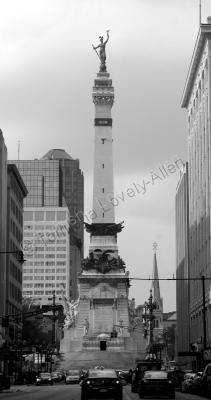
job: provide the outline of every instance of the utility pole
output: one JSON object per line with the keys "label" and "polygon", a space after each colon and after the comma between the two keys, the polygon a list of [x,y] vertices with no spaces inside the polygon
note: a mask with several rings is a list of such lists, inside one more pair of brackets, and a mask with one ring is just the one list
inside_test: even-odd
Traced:
{"label": "utility pole", "polygon": [[149,350],[148,352],[149,354],[153,353],[153,345],[154,341],[153,336],[153,321],[155,317],[154,318],[153,312],[156,308],[156,302],[153,302],[152,294],[152,290],[150,290],[150,295],[148,300],[149,301],[144,303],[145,311],[144,315],[143,313],[143,318],[145,321],[146,324],[148,320],[149,328]]}
{"label": "utility pole", "polygon": [[202,308],[203,316],[203,337],[204,351],[207,347],[207,340],[206,317],[206,307],[205,290],[205,276],[203,275],[201,276],[202,286],[202,290],[203,304]]}
{"label": "utility pole", "polygon": [[52,297],[53,303],[53,312],[52,327],[52,349],[55,349],[56,345],[55,329],[56,317],[56,309],[55,305],[56,307],[55,300],[55,289],[53,292],[53,299]]}

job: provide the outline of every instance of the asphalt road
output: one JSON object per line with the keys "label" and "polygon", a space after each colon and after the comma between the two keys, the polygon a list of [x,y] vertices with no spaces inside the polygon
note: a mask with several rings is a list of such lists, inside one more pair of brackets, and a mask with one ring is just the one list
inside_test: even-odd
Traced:
{"label": "asphalt road", "polygon": [[[24,400],[80,400],[80,395],[81,389],[80,385],[74,385],[56,384],[52,386],[26,386],[28,385],[20,386],[12,386],[10,390],[0,392],[0,400],[7,400],[11,399]],[[124,395],[123,396],[123,400],[139,400],[138,394],[132,393],[131,394],[130,385],[128,385],[123,388]],[[187,394],[176,392],[176,400],[196,400],[205,399],[205,398],[197,396],[191,394]],[[154,400],[158,400],[155,397]]]}

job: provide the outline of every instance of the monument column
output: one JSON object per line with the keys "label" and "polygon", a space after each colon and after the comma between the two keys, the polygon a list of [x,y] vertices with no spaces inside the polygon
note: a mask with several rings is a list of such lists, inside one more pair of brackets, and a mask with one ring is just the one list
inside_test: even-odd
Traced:
{"label": "monument column", "polygon": [[[123,328],[121,346],[123,346],[123,337],[130,336],[127,329],[129,324],[128,301],[127,297],[129,282],[128,275],[125,271],[125,264],[118,254],[117,235],[123,228],[122,223],[115,224],[115,208],[112,202],[114,195],[113,172],[113,155],[112,122],[111,111],[114,100],[114,90],[110,76],[106,69],[106,60],[105,47],[110,35],[107,30],[107,38],[104,42],[102,37],[100,37],[100,44],[94,48],[100,60],[100,68],[95,80],[92,95],[95,111],[94,123],[95,127],[94,170],[93,197],[93,219],[91,224],[85,223],[86,230],[90,233],[90,237],[89,256],[83,261],[82,268],[82,272],[79,277],[81,299],[84,295],[87,299],[92,299],[92,309],[87,311],[86,317],[89,319],[89,326],[90,344],[92,340],[91,334],[99,339],[104,335],[109,342],[111,333],[118,328],[119,319],[123,320],[124,330]],[[85,317],[84,308],[80,307],[81,314]],[[117,337],[112,340],[118,342]]]}
{"label": "monument column", "polygon": [[94,164],[94,175],[93,198],[94,222],[97,223],[115,223],[114,211],[114,207],[111,202],[113,195],[113,156],[112,145],[113,141],[112,136],[112,125],[111,110],[114,99],[114,90],[112,86],[112,81],[109,77],[109,73],[105,72],[98,72],[93,89],[93,101],[95,105],[95,118],[94,122],[95,126],[95,141]]}

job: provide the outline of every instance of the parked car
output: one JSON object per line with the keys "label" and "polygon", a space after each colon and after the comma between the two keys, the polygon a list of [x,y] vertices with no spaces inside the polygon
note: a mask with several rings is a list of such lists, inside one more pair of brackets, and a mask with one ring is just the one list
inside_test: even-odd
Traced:
{"label": "parked car", "polygon": [[55,382],[60,382],[62,379],[62,375],[57,371],[55,371],[51,373],[51,377],[54,383]]}
{"label": "parked car", "polygon": [[207,364],[202,374],[201,382],[202,388],[202,393],[208,397],[209,398],[211,398],[211,363]]}
{"label": "parked car", "polygon": [[66,384],[77,383],[79,383],[80,382],[81,374],[80,370],[68,370],[66,374],[65,381]]}
{"label": "parked car", "polygon": [[175,387],[175,389],[180,390],[181,390],[182,382],[184,381],[184,377],[185,373],[184,371],[179,369],[174,369],[176,370],[167,370],[168,373],[170,378],[171,379],[173,380]]}
{"label": "parked car", "polygon": [[130,379],[130,375],[129,370],[116,370],[117,374],[119,377],[121,381],[121,382],[123,385],[127,385],[129,383]]}
{"label": "parked car", "polygon": [[109,369],[91,369],[87,371],[86,376],[81,383],[81,400],[86,400],[90,397],[98,397],[99,395],[103,395],[107,397],[113,397],[117,400],[122,400],[123,393],[122,388],[121,382],[115,370]]}
{"label": "parked car", "polygon": [[181,384],[181,392],[185,393],[189,393],[190,392],[190,388],[192,384],[193,379],[197,376],[197,374],[192,372],[191,372],[184,374],[184,379],[182,383]]}
{"label": "parked car", "polygon": [[43,372],[39,374],[36,379],[36,385],[38,386],[42,384],[48,384],[53,385],[53,380],[51,375],[52,374],[47,372]]}
{"label": "parked car", "polygon": [[197,372],[194,378],[190,382],[189,389],[189,393],[194,394],[198,394],[198,395],[202,394],[203,390],[202,379],[202,372]]}
{"label": "parked car", "polygon": [[175,399],[175,390],[174,383],[170,378],[167,372],[165,371],[156,371],[150,370],[152,371],[148,371],[144,372],[143,378],[140,381],[138,390],[139,398],[144,398],[144,396],[154,396],[152,395],[159,396],[167,396],[171,399]]}
{"label": "parked car", "polygon": [[161,370],[161,360],[153,360],[148,359],[144,360],[137,360],[135,369],[132,371],[131,378],[131,391],[134,392],[138,392],[138,389],[139,383],[142,378],[145,371],[150,370]]}

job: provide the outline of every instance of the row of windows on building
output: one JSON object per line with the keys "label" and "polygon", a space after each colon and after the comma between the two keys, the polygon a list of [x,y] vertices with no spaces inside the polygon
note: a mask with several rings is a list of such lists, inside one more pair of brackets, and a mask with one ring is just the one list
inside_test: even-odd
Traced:
{"label": "row of windows on building", "polygon": [[201,104],[202,96],[203,92],[204,94],[205,86],[205,82],[207,82],[207,78],[208,68],[207,69],[208,63],[206,59],[205,68],[202,72],[201,77],[201,78],[198,83],[198,87],[196,91],[191,110],[190,109],[189,123],[191,122],[191,118],[198,109],[200,102]]}
{"label": "row of windows on building", "polygon": [[11,208],[13,215],[14,215],[21,226],[23,225],[23,215],[13,198],[11,196]]}
{"label": "row of windows on building", "polygon": [[[66,268],[56,268],[58,269],[52,268],[49,268],[45,269],[34,269],[34,273],[66,273]],[[24,268],[23,271],[24,275],[26,273],[33,273],[33,269],[30,269]]]}
{"label": "row of windows on building", "polygon": [[26,258],[29,259],[27,258],[32,258],[32,257],[36,259],[45,259],[43,258],[49,259],[62,258],[66,258],[66,254],[48,254],[36,253],[37,252],[30,254],[26,254]]}
{"label": "row of windows on building", "polygon": [[[37,175],[35,174],[34,173],[35,170],[43,172],[41,171],[43,170],[51,174],[54,172],[55,174],[59,175],[59,169],[58,171],[59,164],[59,160],[42,160],[36,159],[34,160],[18,160],[18,162],[16,161],[11,160],[10,162],[13,163],[17,163],[18,168],[21,169],[26,170],[30,175],[33,171],[33,175]],[[33,170],[32,168],[33,166]]]}
{"label": "row of windows on building", "polygon": [[43,261],[35,262],[31,261],[27,261],[24,263],[24,267],[29,266],[56,266],[54,265],[59,266],[65,266],[66,264],[66,262],[64,261],[57,261],[55,265],[55,262],[50,261],[42,262]]}
{"label": "row of windows on building", "polygon": [[62,284],[62,288],[61,290],[61,285],[60,283],[54,284],[56,283],[34,283],[36,284],[30,283],[24,283],[23,286],[23,288],[34,288],[32,287],[37,288],[53,288],[57,287],[56,288],[60,287],[61,291],[62,290],[66,288],[66,284],[64,283]]}
{"label": "row of windows on building", "polygon": [[24,211],[24,221],[65,221],[67,218],[67,212],[65,211],[34,211],[36,212],[30,211]]}
{"label": "row of windows on building", "polygon": [[59,246],[57,247],[43,247],[45,246],[41,247],[37,246],[35,248],[36,251],[65,251],[66,253],[67,249],[68,248]]}
{"label": "row of windows on building", "polygon": [[[58,196],[56,196],[51,195],[50,197],[42,196],[38,197],[34,195],[30,196],[30,190],[29,193],[26,198],[24,202],[24,205],[28,207],[45,207],[43,206],[49,207],[49,206],[53,207],[58,206],[58,202],[59,202]],[[56,193],[54,194],[56,195]]]}
{"label": "row of windows on building", "polygon": [[12,175],[11,177],[11,186],[12,190],[15,194],[15,196],[21,206],[22,206],[23,202],[23,197],[22,190],[20,188],[19,184],[17,182],[16,177],[15,179]]}
{"label": "row of windows on building", "polygon": [[64,232],[68,230],[68,226],[66,225],[58,225],[54,224],[48,225],[38,225],[28,224],[24,224],[24,232],[27,231],[31,231],[35,230],[36,231],[51,230],[61,232],[59,231]]}
{"label": "row of windows on building", "polygon": [[47,241],[45,241],[45,237],[43,236],[38,236],[34,238],[36,239],[24,239],[23,243],[28,245],[30,244],[35,246],[38,245],[47,245],[47,244],[51,245],[55,245],[66,244],[66,239],[59,239],[52,241],[53,240]]}
{"label": "row of windows on building", "polygon": [[[196,322],[201,319],[203,315],[201,310],[199,310],[199,311],[192,315],[191,317],[191,321],[192,323]],[[206,306],[205,311],[207,311],[207,307]]]}
{"label": "row of windows on building", "polygon": [[[36,290],[35,291],[31,290],[27,290],[25,291],[24,289],[23,294],[23,296],[30,296],[37,295],[41,296],[46,295],[53,295],[54,293],[54,291],[52,290],[48,290],[44,291]],[[61,295],[61,291],[59,290],[57,290],[55,294],[60,295]],[[59,298],[59,300],[62,300],[62,298]],[[53,299],[49,299],[47,300],[51,300]],[[40,300],[42,300],[41,298]]]}
{"label": "row of windows on building", "polygon": [[29,280],[27,281],[38,280],[46,280],[44,281],[51,280],[66,280],[67,278],[65,274],[65,276],[61,275],[53,276],[52,274],[51,276],[47,275],[43,276],[43,275],[36,276],[30,275],[27,275],[23,276],[23,281]]}
{"label": "row of windows on building", "polygon": [[19,243],[22,241],[22,233],[20,229],[18,227],[13,219],[11,217],[10,222],[10,229],[12,234],[13,232],[13,234],[16,238]]}

